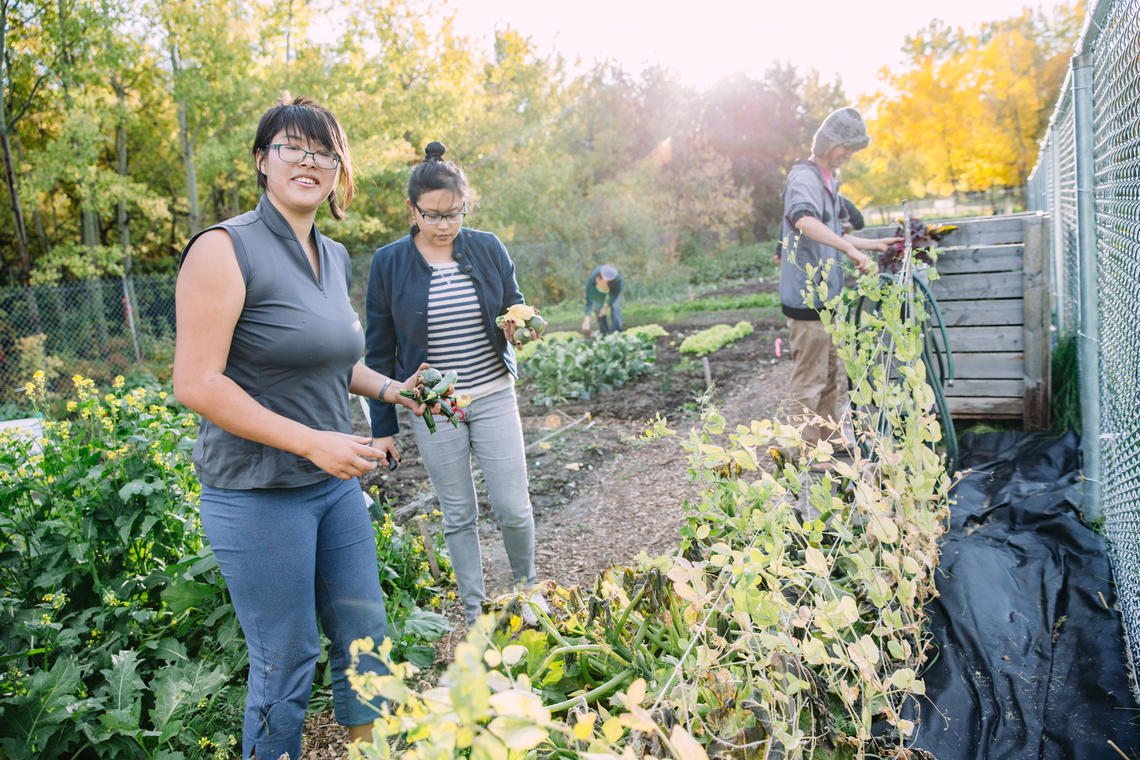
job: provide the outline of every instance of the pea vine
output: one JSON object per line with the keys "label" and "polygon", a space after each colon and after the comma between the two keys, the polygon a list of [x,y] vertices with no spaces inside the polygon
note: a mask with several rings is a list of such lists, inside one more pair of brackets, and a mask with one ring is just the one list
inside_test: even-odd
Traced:
{"label": "pea vine", "polygon": [[[916,327],[905,288],[862,277],[858,291],[880,300],[882,317],[855,333],[843,317],[845,304],[834,300],[824,322],[839,342],[857,394],[891,402],[875,423],[856,420],[863,447],[850,461],[835,459],[829,444],[805,445],[799,427],[770,419],[729,430],[716,408],[706,403],[700,425],[687,436],[691,476],[703,485],[700,499],[687,506],[679,551],[672,557],[639,556],[630,567],[608,569],[589,590],[546,583],[550,615],[537,610],[538,628],[522,626],[522,595],[511,597],[497,617],[486,616],[473,628],[437,687],[420,692],[411,687],[416,669],[408,663],[391,663],[391,676],[352,672],[351,681],[362,694],[387,696],[391,709],[373,723],[377,741],[352,749],[355,758],[515,758],[722,757],[839,758],[903,756],[915,726],[900,710],[906,697],[924,691],[918,672],[926,658],[923,605],[932,595],[949,480],[933,447],[939,429],[929,410],[926,380],[908,356]],[[392,644],[355,643],[356,656],[390,659]],[[884,345],[898,360],[898,373],[880,371]],[[645,436],[672,435],[660,418]],[[821,476],[810,464],[831,461],[832,469]],[[773,473],[761,467],[769,457],[778,463]]]}

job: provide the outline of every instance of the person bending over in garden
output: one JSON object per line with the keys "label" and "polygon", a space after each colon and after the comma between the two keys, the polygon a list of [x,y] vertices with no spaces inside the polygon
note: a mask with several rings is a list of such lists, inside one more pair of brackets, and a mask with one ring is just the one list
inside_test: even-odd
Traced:
{"label": "person bending over in garden", "polygon": [[[789,172],[783,193],[784,213],[781,228],[780,294],[783,314],[787,317],[794,360],[791,392],[796,403],[825,419],[839,423],[846,408],[846,379],[834,344],[821,323],[819,312],[824,302],[814,288],[826,277],[828,297],[839,295],[843,285],[842,257],[846,256],[861,273],[869,270],[871,263],[864,250],[884,251],[893,239],[871,240],[852,236],[844,231],[844,214],[838,184],[838,171],[856,151],[869,146],[870,139],[861,115],[852,107],[844,107],[828,115],[815,133],[810,158],[797,160]],[[818,442],[823,434],[819,426],[811,425],[804,428],[804,441],[810,444]]]}
{"label": "person bending over in garden", "polygon": [[[471,396],[458,425],[442,424],[431,434],[422,419],[411,419],[412,432],[441,506],[444,534],[467,623],[474,623],[486,598],[477,525],[478,507],[471,457],[474,452],[484,473],[490,504],[497,518],[516,587],[530,587],[535,583],[534,528],[521,423],[514,388],[517,371],[513,349],[515,322],[506,319],[501,330],[494,321],[512,305],[525,303],[515,278],[515,265],[496,235],[462,226],[474,197],[464,172],[456,163],[444,159],[445,145],[434,141],[427,146],[425,159],[412,170],[406,187],[411,233],[376,250],[371,264],[366,301],[367,329],[366,363],[378,371],[403,373],[425,361],[443,372],[457,372],[456,395]],[[393,407],[373,403],[371,422],[375,446],[391,452],[399,424]],[[524,604],[524,618],[533,619],[534,611]],[[533,594],[534,604],[546,605],[540,594]]]}
{"label": "person bending over in garden", "polygon": [[581,329],[585,333],[589,333],[592,313],[597,313],[600,330],[603,335],[623,330],[620,301],[623,280],[615,267],[601,264],[592,271],[586,283],[586,293],[585,314]]}
{"label": "person bending over in garden", "polygon": [[177,329],[173,379],[176,398],[203,417],[192,457],[201,485],[201,521],[223,574],[248,646],[250,667],[242,743],[243,758],[300,758],[302,726],[320,652],[317,618],[330,641],[335,715],[354,739],[368,738],[380,704],[361,704],[346,678],[352,640],[369,636],[378,642],[386,636],[386,617],[377,564],[375,536],[357,478],[394,450],[371,446],[369,438],[350,434],[349,392],[404,405],[419,416],[426,410],[398,393],[414,387],[416,377],[400,383],[363,365],[364,334],[348,298],[349,260],[345,247],[323,236],[314,223],[316,211],[327,200],[334,219],[340,219],[354,192],[347,138],[334,115],[308,98],[285,95],[260,118],[252,150],[261,196],[257,208],[197,234],[183,250],[176,290]]}

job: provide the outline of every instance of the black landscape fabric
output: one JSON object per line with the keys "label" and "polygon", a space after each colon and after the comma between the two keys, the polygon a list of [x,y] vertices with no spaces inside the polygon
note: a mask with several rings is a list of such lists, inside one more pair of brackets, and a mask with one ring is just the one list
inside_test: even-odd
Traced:
{"label": "black landscape fabric", "polygon": [[915,746],[942,760],[1000,759],[1067,760],[1120,758],[1110,740],[1129,758],[1140,758],[1140,712],[1132,696],[1119,613],[1114,608],[1114,590],[1105,540],[1081,519],[1080,439],[1073,433],[1063,436],[1006,432],[963,436],[960,471],[972,471],[954,487],[950,526],[942,544],[937,583],[941,595],[927,606],[936,647],[924,675],[927,697],[919,699]]}

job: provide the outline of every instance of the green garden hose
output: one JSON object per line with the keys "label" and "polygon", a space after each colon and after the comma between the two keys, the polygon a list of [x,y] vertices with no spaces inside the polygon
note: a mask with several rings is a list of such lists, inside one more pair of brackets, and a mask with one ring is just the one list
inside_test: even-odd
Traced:
{"label": "green garden hose", "polygon": [[[956,466],[959,451],[957,439],[949,406],[944,391],[945,385],[952,384],[954,377],[953,357],[950,349],[946,327],[936,300],[928,287],[919,279],[911,278],[924,302],[926,312],[930,317],[931,324],[923,326],[923,347],[922,358],[934,396],[936,410],[940,419],[947,460],[947,470],[952,472]],[[860,296],[852,317],[858,325],[863,312],[866,296]],[[896,283],[898,278],[888,273],[880,273],[880,278],[887,283]]]}

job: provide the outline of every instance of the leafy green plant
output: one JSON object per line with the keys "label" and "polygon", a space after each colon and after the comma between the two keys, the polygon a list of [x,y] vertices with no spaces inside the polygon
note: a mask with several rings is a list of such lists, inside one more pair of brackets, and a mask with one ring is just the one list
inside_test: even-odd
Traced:
{"label": "leafy green plant", "polygon": [[[240,677],[245,661],[240,631],[213,556],[203,545],[196,512],[198,489],[188,457],[197,420],[165,393],[125,388],[120,377],[112,391],[100,396],[91,380],[75,375],[75,394],[63,419],[45,419],[43,439],[32,441],[9,435],[0,445],[0,628],[7,671],[0,680],[0,718],[6,727],[3,749],[8,758],[69,756],[85,753],[101,757],[145,757],[179,752],[202,756],[201,739],[212,747],[228,747],[233,728],[240,723]],[[38,371],[24,391],[37,411],[47,400],[47,376]]]}
{"label": "leafy green plant", "polygon": [[777,309],[780,305],[778,293],[761,292],[734,296],[720,296],[690,300],[680,300],[663,303],[655,302],[634,302],[623,307],[623,318],[671,322],[684,314],[747,309]]}
{"label": "leafy green plant", "polygon": [[587,340],[579,335],[563,339],[552,337],[541,343],[525,366],[526,377],[535,387],[534,401],[548,406],[570,398],[587,399],[597,392],[604,392],[636,379],[649,369],[656,360],[655,339],[627,333],[613,333],[592,341]]}
{"label": "leafy green plant", "polygon": [[623,332],[631,334],[650,339],[655,339],[659,337],[663,337],[669,334],[661,325],[654,323],[628,328]]}
{"label": "leafy green plant", "polygon": [[[198,421],[153,380],[134,388],[119,377],[105,394],[88,377],[73,376],[74,397],[48,405],[47,374],[38,371],[23,389],[32,412],[43,413],[43,437],[33,441],[9,431],[0,434],[0,716],[2,757],[230,758],[240,729],[245,699],[246,648],[217,561],[204,541],[197,511],[200,490],[189,460]],[[430,641],[450,627],[432,608],[450,592],[450,567],[440,539],[429,548],[422,539],[380,514],[376,526],[378,556],[396,654],[422,664],[431,663]],[[436,584],[428,570],[427,551],[435,552],[444,577]]]}
{"label": "leafy green plant", "polygon": [[766,277],[778,278],[778,267],[773,258],[775,250],[775,241],[717,251],[715,255],[687,258],[684,262],[691,267],[690,283],[694,285],[711,284],[720,287],[725,281],[738,280],[753,280]]}
{"label": "leafy green plant", "polygon": [[[451,624],[436,611],[442,600],[455,600],[454,581],[448,556],[444,547],[442,533],[432,534],[432,543],[427,545],[421,536],[404,525],[394,522],[390,512],[384,510],[378,499],[378,489],[374,486],[372,512],[375,517],[378,561],[389,622],[389,636],[394,643],[393,654],[397,659],[406,659],[421,667],[430,667],[434,662],[434,651],[428,644],[451,630]],[[434,579],[430,570],[429,552],[433,555],[441,576],[439,582]]]}
{"label": "leafy green plant", "polygon": [[1063,432],[1071,429],[1081,433],[1081,413],[1079,379],[1079,364],[1076,337],[1070,336],[1058,341],[1051,354],[1052,404],[1051,416],[1052,428]]}
{"label": "leafy green plant", "polygon": [[734,326],[719,324],[693,334],[684,339],[678,349],[682,353],[704,356],[714,352],[721,348],[753,333],[754,329],[750,323],[745,321],[740,321]]}

